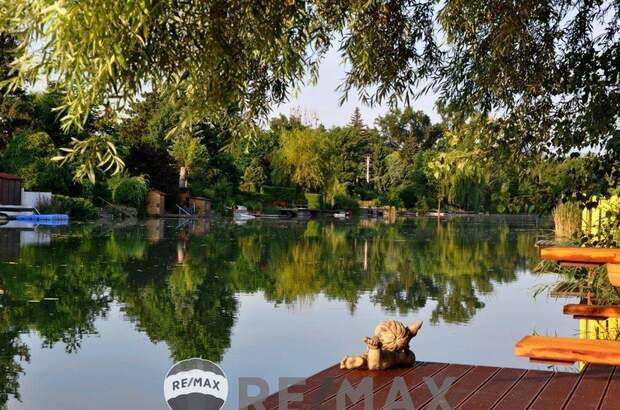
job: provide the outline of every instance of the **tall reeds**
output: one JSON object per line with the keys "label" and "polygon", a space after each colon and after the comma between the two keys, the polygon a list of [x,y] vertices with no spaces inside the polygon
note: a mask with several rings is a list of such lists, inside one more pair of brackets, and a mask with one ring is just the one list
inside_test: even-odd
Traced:
{"label": "tall reeds", "polygon": [[564,241],[574,239],[580,234],[582,222],[582,211],[580,207],[577,203],[569,202],[561,203],[556,206],[552,212],[555,228],[555,233],[556,239]]}

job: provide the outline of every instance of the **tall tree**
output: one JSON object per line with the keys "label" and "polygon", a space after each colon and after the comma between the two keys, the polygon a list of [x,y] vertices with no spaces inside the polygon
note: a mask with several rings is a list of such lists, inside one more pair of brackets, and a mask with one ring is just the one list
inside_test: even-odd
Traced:
{"label": "tall tree", "polygon": [[199,138],[188,133],[183,133],[176,137],[169,151],[170,154],[175,160],[179,169],[179,188],[183,189],[188,188],[188,181],[191,170],[192,170],[202,162],[206,161],[208,155],[205,146],[201,144],[201,142]]}
{"label": "tall tree", "polygon": [[328,165],[326,160],[329,147],[325,133],[319,129],[305,128],[307,129],[289,131],[282,133],[280,147],[274,158],[275,173],[282,176],[290,176],[292,182],[309,191],[318,190],[324,187],[328,181],[329,173]]}
{"label": "tall tree", "polygon": [[359,107],[356,107],[351,117],[350,124],[351,128],[360,132],[365,129],[365,124],[364,124],[362,119],[361,114]]}

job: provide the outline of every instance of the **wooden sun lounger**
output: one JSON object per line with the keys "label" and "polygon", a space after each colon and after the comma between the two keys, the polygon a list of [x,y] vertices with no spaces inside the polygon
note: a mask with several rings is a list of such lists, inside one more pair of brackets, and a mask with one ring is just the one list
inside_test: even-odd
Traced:
{"label": "wooden sun lounger", "polygon": [[538,361],[573,362],[582,361],[590,363],[614,365],[620,365],[620,341],[596,340],[589,340],[561,337],[539,336],[526,336],[517,343],[515,347],[515,355],[532,359]]}
{"label": "wooden sun lounger", "polygon": [[540,247],[540,258],[544,260],[549,260],[556,261],[565,266],[574,266],[590,268],[590,275],[594,269],[602,265],[607,265],[608,276],[610,283],[616,287],[620,287],[620,249],[616,248],[589,248],[573,247],[551,246]]}
{"label": "wooden sun lounger", "polygon": [[562,263],[585,264],[599,265],[606,264],[620,264],[620,249],[612,248],[591,248],[571,247],[552,246],[548,247],[544,247],[540,249],[540,259],[557,261]]}
{"label": "wooden sun lounger", "polygon": [[563,309],[564,314],[568,314],[580,318],[593,318],[597,319],[620,318],[620,306],[593,305],[579,304],[566,304]]}

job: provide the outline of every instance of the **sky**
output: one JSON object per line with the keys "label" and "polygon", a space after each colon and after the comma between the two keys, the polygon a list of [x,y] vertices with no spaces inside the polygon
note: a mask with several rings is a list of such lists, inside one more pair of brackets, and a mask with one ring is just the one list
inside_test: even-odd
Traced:
{"label": "sky", "polygon": [[[376,117],[384,114],[388,109],[386,105],[374,107],[366,106],[359,101],[356,94],[350,94],[348,101],[341,106],[339,102],[341,94],[336,89],[345,76],[345,66],[341,63],[341,59],[336,49],[331,49],[326,55],[320,67],[319,78],[317,85],[305,85],[295,96],[294,94],[288,102],[274,108],[272,117],[282,114],[288,115],[292,112],[298,112],[307,113],[318,118],[319,122],[327,127],[347,125],[355,108],[359,106],[363,121],[367,125],[373,125]],[[440,119],[434,106],[436,97],[430,93],[411,103],[414,110],[422,110],[430,117],[433,122],[438,122]]]}

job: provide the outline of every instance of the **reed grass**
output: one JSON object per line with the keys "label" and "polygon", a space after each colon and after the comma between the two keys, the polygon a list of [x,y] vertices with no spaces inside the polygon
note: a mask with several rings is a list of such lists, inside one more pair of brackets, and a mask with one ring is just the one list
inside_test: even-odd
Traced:
{"label": "reed grass", "polygon": [[574,239],[580,235],[582,222],[582,211],[580,207],[577,203],[569,202],[561,203],[556,206],[552,212],[555,228],[555,235],[557,240],[567,240]]}
{"label": "reed grass", "polygon": [[544,261],[551,263],[545,264],[539,264],[534,270],[539,273],[554,273],[560,276],[558,280],[552,283],[534,287],[534,297],[544,293],[549,294],[555,289],[560,288],[565,292],[585,293],[588,289],[592,292],[594,299],[594,304],[605,305],[620,305],[620,288],[616,288],[609,283],[606,267],[602,266],[598,268],[594,271],[591,279],[588,278],[587,269],[576,267],[565,267],[561,266],[556,262]]}

